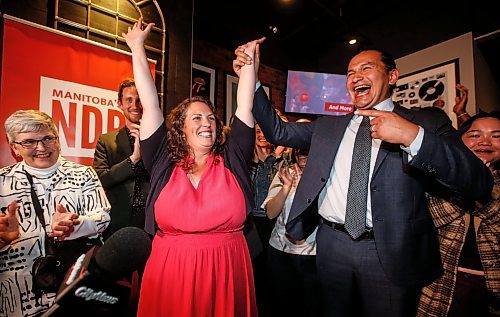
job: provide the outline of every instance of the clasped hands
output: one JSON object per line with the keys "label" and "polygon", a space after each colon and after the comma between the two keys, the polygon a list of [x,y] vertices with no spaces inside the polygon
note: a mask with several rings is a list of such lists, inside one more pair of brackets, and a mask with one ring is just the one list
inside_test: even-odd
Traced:
{"label": "clasped hands", "polygon": [[[363,116],[369,116],[373,118],[370,122],[371,126],[371,137],[375,139],[379,139],[383,141],[395,144],[399,144],[408,147],[414,141],[418,134],[419,130],[419,126],[405,119],[393,112],[371,109],[369,110],[356,110],[355,114]],[[253,62],[251,56],[245,53],[245,45],[244,45],[238,47],[235,51],[236,58],[233,61],[233,69],[238,76],[240,75],[241,67],[245,65],[249,65],[255,62],[256,76],[256,81],[258,77],[257,75],[260,62],[260,53],[259,46],[265,39],[265,37],[250,42],[246,44],[254,42],[256,43],[255,59]]]}

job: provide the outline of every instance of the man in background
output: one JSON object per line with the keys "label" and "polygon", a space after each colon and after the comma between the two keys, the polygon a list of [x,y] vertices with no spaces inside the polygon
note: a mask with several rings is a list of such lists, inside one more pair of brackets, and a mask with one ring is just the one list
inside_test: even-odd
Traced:
{"label": "man in background", "polygon": [[142,117],[142,107],[134,80],[128,79],[120,83],[118,95],[118,105],[125,117],[126,123],[124,128],[101,135],[95,148],[93,166],[97,173],[105,190],[112,207],[111,212],[111,222],[104,234],[105,239],[121,228],[129,226],[144,228],[145,215],[144,211],[146,199],[150,188],[150,177],[145,170],[141,159],[139,137],[140,121]]}

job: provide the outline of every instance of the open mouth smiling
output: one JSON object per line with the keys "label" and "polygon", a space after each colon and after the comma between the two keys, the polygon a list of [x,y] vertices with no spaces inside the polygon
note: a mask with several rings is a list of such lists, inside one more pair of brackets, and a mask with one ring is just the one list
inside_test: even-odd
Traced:
{"label": "open mouth smiling", "polygon": [[354,87],[354,91],[356,96],[362,96],[366,94],[367,94],[371,87],[372,86],[366,85],[361,85]]}

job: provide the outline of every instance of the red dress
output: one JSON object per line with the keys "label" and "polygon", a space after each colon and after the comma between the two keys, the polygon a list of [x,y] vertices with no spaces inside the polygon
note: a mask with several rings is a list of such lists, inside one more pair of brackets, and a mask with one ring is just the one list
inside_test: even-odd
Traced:
{"label": "red dress", "polygon": [[143,275],[139,304],[138,316],[148,317],[165,316],[179,317],[190,316],[218,316],[223,317],[238,316],[257,316],[251,261],[245,239],[242,230],[246,217],[244,196],[235,177],[224,165],[222,157],[217,165],[213,163],[213,156],[207,159],[208,166],[203,174],[197,188],[192,185],[185,171],[178,167],[175,168],[168,183],[161,192],[155,204],[155,217],[160,230],[154,238],[152,250]]}

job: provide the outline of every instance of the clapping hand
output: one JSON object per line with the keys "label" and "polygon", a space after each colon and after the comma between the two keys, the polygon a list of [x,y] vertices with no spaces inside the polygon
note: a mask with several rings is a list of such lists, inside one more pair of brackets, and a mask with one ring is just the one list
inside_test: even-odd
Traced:
{"label": "clapping hand", "polygon": [[17,201],[13,201],[8,205],[6,214],[0,214],[0,240],[3,245],[0,245],[2,247],[7,244],[18,238],[20,233],[19,228],[19,222],[16,215],[17,207]]}
{"label": "clapping hand", "polygon": [[285,160],[280,163],[279,168],[279,173],[278,177],[279,177],[283,185],[283,190],[288,194],[289,190],[290,192],[291,187],[295,187],[297,186],[300,179],[301,174],[300,170],[296,164],[289,165],[286,160]]}
{"label": "clapping hand", "polygon": [[47,235],[50,237],[55,237],[56,239],[61,241],[70,236],[73,231],[74,231],[74,227],[80,223],[78,214],[74,213],[68,212],[64,206],[59,203],[56,208],[56,212],[54,214],[52,218],[51,229],[52,227],[52,232]]}

